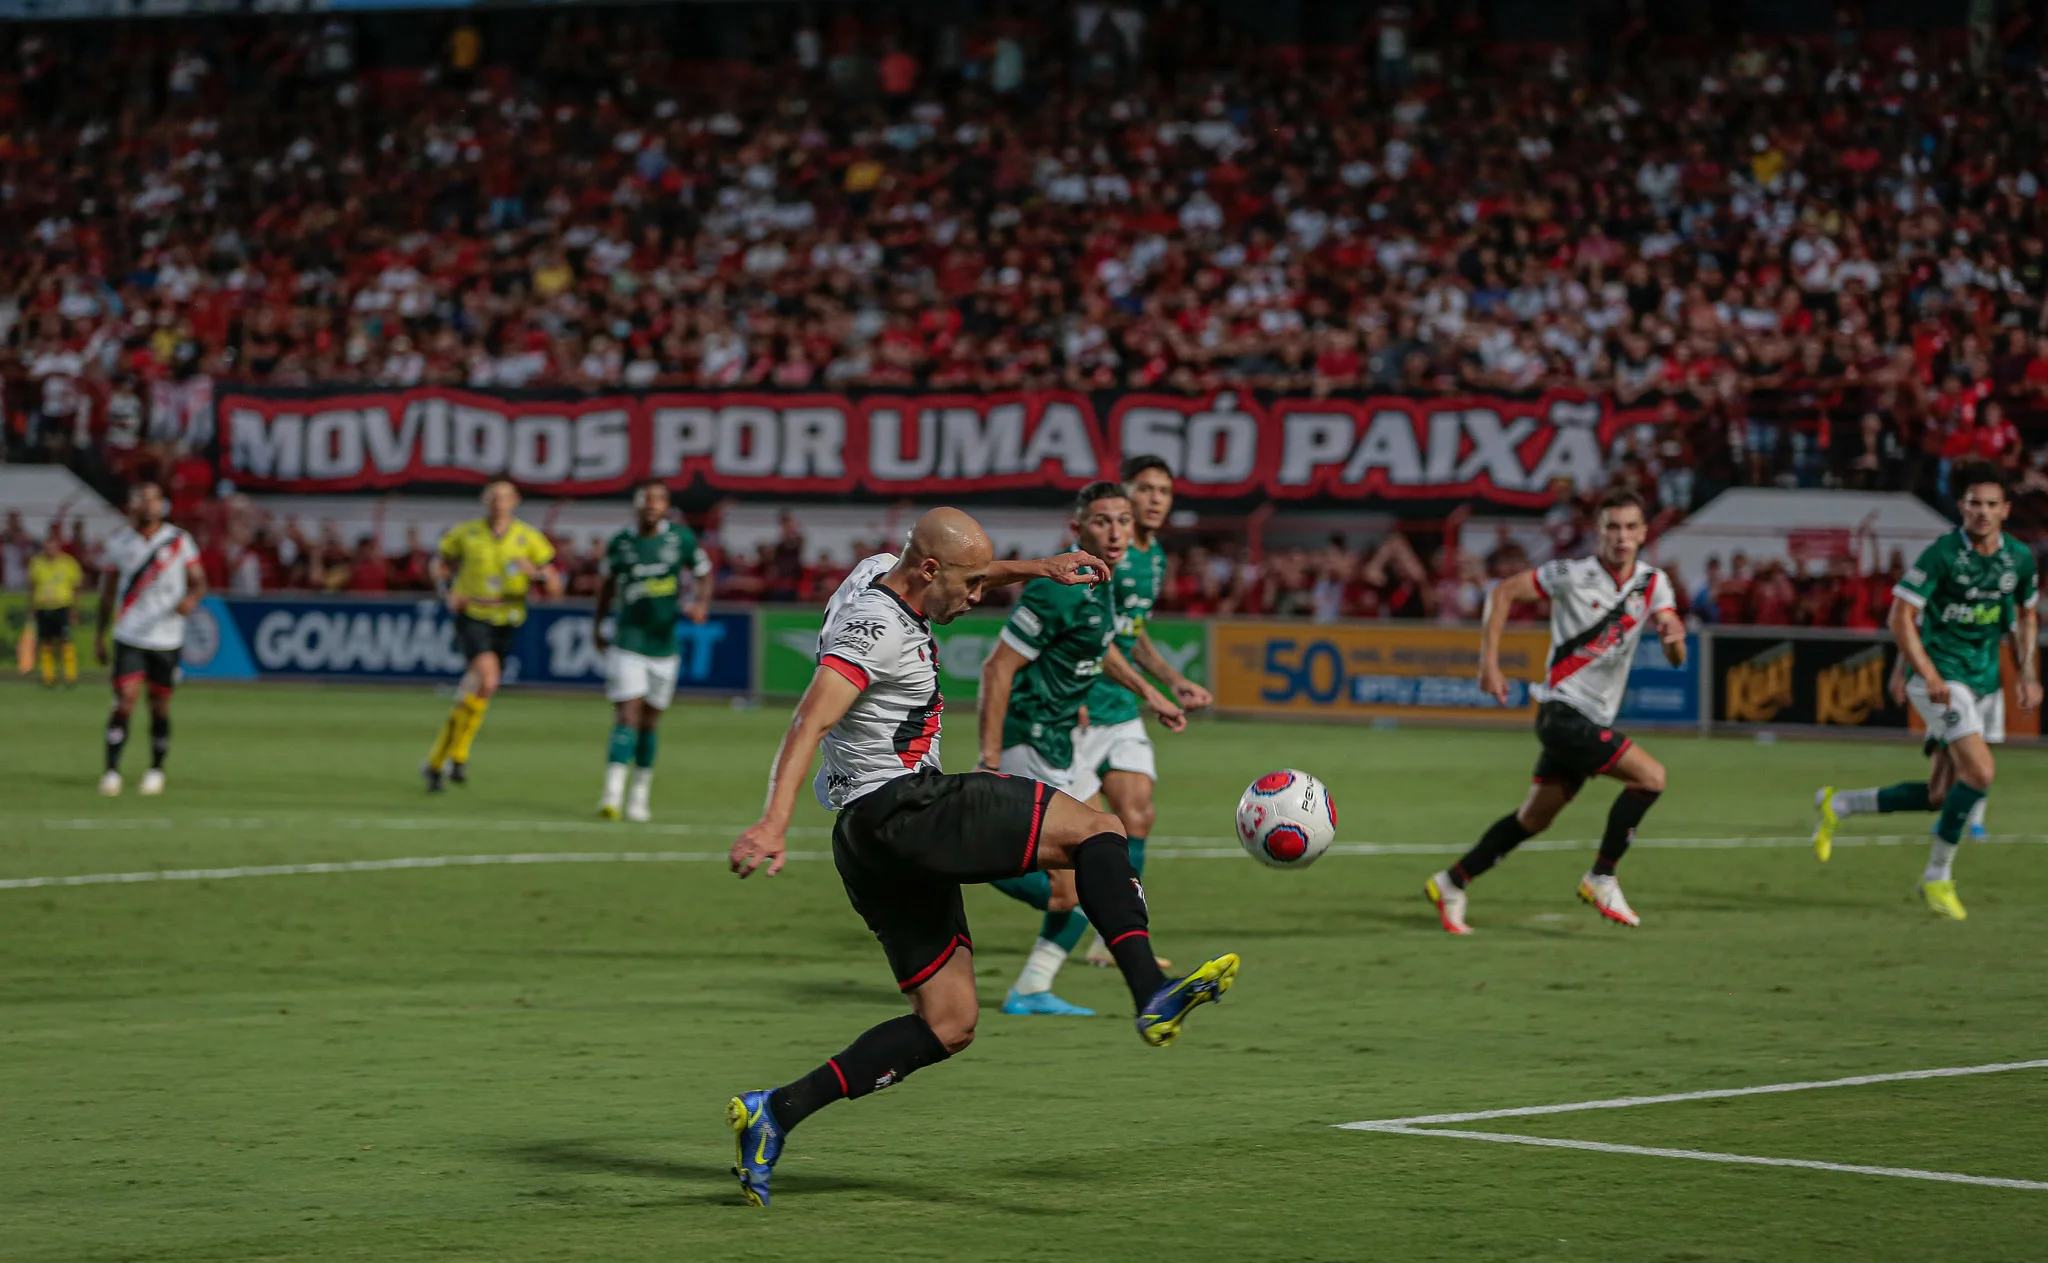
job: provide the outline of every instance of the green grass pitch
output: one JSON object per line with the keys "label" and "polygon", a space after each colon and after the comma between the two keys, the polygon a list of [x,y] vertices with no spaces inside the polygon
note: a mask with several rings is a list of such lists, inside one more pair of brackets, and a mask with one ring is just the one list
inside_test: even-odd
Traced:
{"label": "green grass pitch", "polygon": [[[2048,1057],[2048,845],[1966,844],[1956,870],[1971,921],[1939,922],[1914,897],[1928,817],[1852,822],[1847,839],[1903,834],[1898,846],[1842,846],[1824,869],[1802,845],[1637,849],[1621,872],[1644,929],[1608,927],[1571,897],[1586,850],[1521,853],[1475,887],[1471,939],[1444,936],[1418,890],[1438,854],[1334,855],[1302,874],[1161,842],[1147,880],[1160,950],[1182,961],[1229,949],[1245,959],[1238,987],[1165,1051],[1141,1045],[1114,976],[1071,965],[1059,989],[1112,1015],[1092,1020],[1008,1019],[993,1011],[1035,933],[1035,914],[986,890],[969,891],[985,1014],[972,1051],[878,1097],[825,1110],[795,1134],[767,1213],[740,1204],[721,1108],[732,1091],[793,1079],[902,1005],[827,862],[795,861],[779,879],[736,882],[717,862],[551,864],[0,890],[0,1257],[15,1263],[102,1260],[1276,1259],[2040,1259],[2048,1192],[1335,1130],[1333,1123]],[[667,720],[651,827],[600,824],[592,814],[608,719],[597,698],[506,694],[490,711],[467,788],[427,799],[413,771],[447,703],[428,690],[192,686],[179,694],[170,791],[160,799],[95,797],[104,694],[0,688],[0,878],[515,851],[721,851],[755,811],[784,712],[685,704]],[[1520,1134],[2048,1180],[2048,1069],[1485,1123]],[[1238,789],[1271,766],[1301,765],[1332,784],[1347,842],[1462,847],[1522,794],[1535,750],[1528,735],[1214,721],[1160,741],[1162,838],[1225,838]],[[1646,838],[1798,839],[1815,785],[1888,783],[1925,767],[1912,744],[1755,742],[1647,734],[1672,776]],[[2048,752],[2012,749],[1990,802],[1993,833],[2039,836],[2048,804]],[[1596,785],[1560,820],[1556,838],[1595,839],[1613,791]],[[807,804],[793,845],[822,852],[826,815]],[[949,763],[972,760],[971,715],[950,725]],[[148,761],[142,737],[129,752],[130,786]]]}

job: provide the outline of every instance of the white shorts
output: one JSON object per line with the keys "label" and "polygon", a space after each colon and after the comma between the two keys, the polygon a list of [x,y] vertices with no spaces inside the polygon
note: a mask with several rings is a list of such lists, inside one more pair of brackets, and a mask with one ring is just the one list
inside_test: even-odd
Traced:
{"label": "white shorts", "polygon": [[1108,771],[1137,773],[1157,782],[1154,750],[1143,719],[1137,718],[1116,724],[1080,727],[1073,734],[1074,757],[1066,792],[1085,803],[1101,790],[1101,773]]}
{"label": "white shorts", "polygon": [[1022,744],[1005,748],[1002,752],[998,771],[1007,775],[1020,776],[1039,781],[1058,789],[1065,790],[1069,777],[1068,769],[1053,766],[1033,747]]}
{"label": "white shorts", "polygon": [[1928,738],[1946,745],[1966,735],[1980,735],[1988,743],[2003,743],[2005,739],[2004,695],[2001,689],[1981,698],[1967,687],[1954,682],[1949,683],[1950,698],[1945,705],[1933,703],[1927,696],[1925,680],[1916,676],[1907,683],[1908,698],[1926,723]]}
{"label": "white shorts", "polygon": [[610,646],[605,652],[606,698],[613,702],[640,700],[656,710],[666,710],[672,701],[677,685],[680,655],[654,657]]}

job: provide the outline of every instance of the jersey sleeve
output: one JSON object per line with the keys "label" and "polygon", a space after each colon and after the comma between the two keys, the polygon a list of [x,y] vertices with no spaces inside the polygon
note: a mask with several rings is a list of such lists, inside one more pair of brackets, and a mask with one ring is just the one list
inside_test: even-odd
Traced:
{"label": "jersey sleeve", "polygon": [[1893,588],[1894,598],[1905,602],[1917,609],[1925,608],[1939,582],[1946,571],[1946,556],[1951,545],[1944,538],[1926,548]]}
{"label": "jersey sleeve", "polygon": [[439,556],[448,561],[458,561],[463,554],[465,527],[459,524],[445,532],[438,542],[436,549]]}
{"label": "jersey sleeve", "polygon": [[1659,571],[1650,591],[1648,607],[1649,613],[1653,615],[1662,610],[1676,610],[1675,592],[1668,573]]}
{"label": "jersey sleeve", "polygon": [[1040,579],[1029,583],[1000,634],[1000,640],[1029,661],[1036,661],[1044,647],[1056,636],[1065,618],[1065,604],[1060,598],[1061,585]]}
{"label": "jersey sleeve", "polygon": [[529,528],[525,545],[526,556],[534,566],[541,567],[550,564],[558,554],[556,548],[544,533],[536,529]]}
{"label": "jersey sleeve", "polygon": [[1555,594],[1569,586],[1568,562],[1563,559],[1553,559],[1534,569],[1531,574],[1538,593],[1543,599],[1552,599]]}
{"label": "jersey sleeve", "polygon": [[616,534],[608,540],[599,562],[598,572],[601,579],[608,580],[623,569],[622,550],[622,535]]}
{"label": "jersey sleeve", "polygon": [[2039,598],[2038,566],[2031,554],[2023,551],[2015,595],[2016,605],[2022,609],[2033,609],[2038,606]]}
{"label": "jersey sleeve", "polygon": [[864,611],[857,603],[842,617],[825,638],[819,654],[819,666],[834,671],[863,691],[878,679],[887,678],[902,654],[903,632],[894,616],[885,611]]}

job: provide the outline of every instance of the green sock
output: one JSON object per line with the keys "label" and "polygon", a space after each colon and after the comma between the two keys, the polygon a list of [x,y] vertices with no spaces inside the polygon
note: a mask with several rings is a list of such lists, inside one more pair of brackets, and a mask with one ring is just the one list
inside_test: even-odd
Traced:
{"label": "green sock", "polygon": [[1070,954],[1090,926],[1084,913],[1077,908],[1061,912],[1047,912],[1043,920],[1040,937],[1057,943]]}
{"label": "green sock", "polygon": [[995,889],[1043,912],[1048,905],[1050,896],[1050,876],[1042,871],[1034,871],[1015,878],[1002,879],[988,883]]}
{"label": "green sock", "polygon": [[1975,788],[1959,780],[1948,792],[1941,807],[1935,833],[1945,841],[1954,844],[1960,842],[1967,819],[1977,803],[1986,797],[1986,792]]}
{"label": "green sock", "polygon": [[615,725],[611,733],[608,749],[607,762],[611,764],[624,764],[630,761],[633,755],[636,734],[632,728],[624,725]]}
{"label": "green sock", "polygon": [[638,732],[633,762],[640,768],[651,768],[654,764],[658,747],[658,734],[656,730],[649,729]]}
{"label": "green sock", "polygon": [[1880,788],[1877,792],[1877,810],[1884,813],[1899,812],[1927,812],[1935,809],[1929,798],[1928,785],[1923,781],[1911,781]]}
{"label": "green sock", "polygon": [[1142,878],[1145,868],[1146,846],[1146,837],[1132,836],[1127,839],[1127,848],[1130,864],[1135,874]]}

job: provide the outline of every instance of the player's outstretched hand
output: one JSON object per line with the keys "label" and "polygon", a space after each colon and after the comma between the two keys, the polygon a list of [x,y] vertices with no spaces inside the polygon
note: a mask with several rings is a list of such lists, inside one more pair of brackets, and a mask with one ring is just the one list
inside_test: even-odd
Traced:
{"label": "player's outstretched hand", "polygon": [[743,832],[733,846],[730,857],[730,869],[744,879],[765,863],[766,875],[773,877],[781,870],[786,856],[786,840],[783,830],[762,822],[758,822]]}
{"label": "player's outstretched hand", "polygon": [[1479,680],[1481,691],[1494,699],[1503,706],[1507,705],[1509,692],[1507,679],[1497,664],[1489,663],[1482,665]]}
{"label": "player's outstretched hand", "polygon": [[1046,559],[1047,571],[1046,577],[1065,585],[1092,585],[1106,579],[1112,571],[1103,561],[1084,551],[1072,551]]}
{"label": "player's outstretched hand", "polygon": [[1147,701],[1148,707],[1168,731],[1176,733],[1184,731],[1187,726],[1187,717],[1182,708],[1163,696],[1155,692]]}
{"label": "player's outstretched hand", "polygon": [[1192,681],[1183,679],[1173,685],[1173,696],[1180,706],[1187,710],[1196,710],[1203,709],[1213,704],[1213,695],[1204,687]]}

